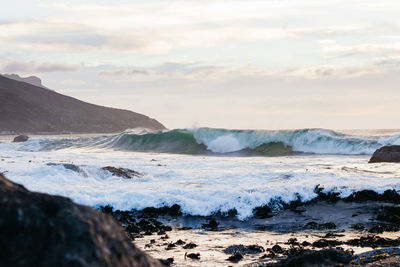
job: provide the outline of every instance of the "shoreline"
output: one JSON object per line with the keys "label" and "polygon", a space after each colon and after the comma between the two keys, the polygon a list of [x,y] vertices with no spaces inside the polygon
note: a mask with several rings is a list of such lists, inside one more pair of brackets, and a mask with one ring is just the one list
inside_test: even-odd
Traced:
{"label": "shoreline", "polygon": [[[290,265],[278,265],[297,257],[308,257],[312,260],[322,256],[329,257],[330,253],[343,253],[352,259],[347,264],[341,266],[362,265],[381,260],[388,260],[400,253],[400,238],[399,223],[391,221],[395,216],[384,218],[385,212],[394,210],[400,214],[400,207],[391,203],[374,201],[356,202],[339,201],[335,203],[323,201],[306,204],[295,210],[288,209],[279,211],[273,216],[261,219],[255,217],[245,221],[240,221],[231,216],[216,215],[207,217],[174,215],[157,213],[155,209],[145,212],[132,212],[112,211],[109,207],[103,208],[103,212],[111,215],[119,221],[124,227],[131,239],[136,245],[156,258],[173,260],[172,266],[196,266],[200,265],[213,266],[217,265],[254,266],[292,266]],[[186,255],[198,253],[201,259],[189,259]],[[329,261],[334,262],[336,256]]]}

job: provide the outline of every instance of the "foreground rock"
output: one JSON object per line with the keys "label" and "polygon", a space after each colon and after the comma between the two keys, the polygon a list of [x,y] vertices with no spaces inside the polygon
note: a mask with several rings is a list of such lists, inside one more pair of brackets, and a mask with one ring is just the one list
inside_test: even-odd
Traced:
{"label": "foreground rock", "polygon": [[369,161],[369,163],[388,162],[400,162],[400,145],[394,145],[390,146],[384,146],[376,150]]}
{"label": "foreground rock", "polygon": [[75,204],[69,199],[61,197],[31,192],[20,185],[12,183],[0,174],[0,248],[0,266],[160,266],[161,264],[138,249],[131,243],[124,231],[112,217],[98,212],[88,207]]}
{"label": "foreground rock", "polygon": [[13,140],[13,142],[24,142],[28,140],[29,138],[28,136],[24,135],[18,135],[20,136],[16,136]]}

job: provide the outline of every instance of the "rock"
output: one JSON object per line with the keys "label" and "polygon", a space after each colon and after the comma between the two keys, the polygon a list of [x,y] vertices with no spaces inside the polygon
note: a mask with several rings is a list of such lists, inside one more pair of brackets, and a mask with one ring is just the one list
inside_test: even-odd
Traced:
{"label": "rock", "polygon": [[219,223],[214,219],[209,220],[209,223],[205,224],[202,224],[202,228],[208,230],[212,231],[216,231],[218,227]]}
{"label": "rock", "polygon": [[369,163],[389,162],[400,162],[400,145],[394,145],[390,146],[384,146],[376,150],[369,161]]}
{"label": "rock", "polygon": [[378,212],[376,219],[382,221],[395,224],[398,225],[400,225],[400,207],[396,206],[382,206]]}
{"label": "rock", "polygon": [[169,243],[167,246],[166,250],[170,250],[176,247],[176,245],[172,243]]}
{"label": "rock", "polygon": [[102,170],[105,170],[111,173],[112,173],[113,176],[116,176],[128,179],[135,177],[141,177],[142,175],[142,174],[133,170],[125,168],[118,168],[110,166],[105,166],[107,167],[103,167]]}
{"label": "rock", "polygon": [[336,227],[336,225],[335,224],[331,222],[325,223],[320,224],[313,221],[306,224],[305,227],[306,228],[317,230],[335,229]]}
{"label": "rock", "polygon": [[41,79],[39,77],[33,76],[26,77],[22,77],[17,74],[3,74],[2,76],[10,79],[22,82],[28,83],[35,86],[45,88],[42,83]]}
{"label": "rock", "polygon": [[368,231],[370,233],[376,233],[391,232],[395,232],[399,231],[399,226],[397,225],[390,224],[386,224],[378,223],[371,227]]}
{"label": "rock", "polygon": [[18,135],[20,136],[16,136],[13,140],[13,142],[26,142],[29,138],[28,136],[24,135]]}
{"label": "rock", "polygon": [[291,246],[291,247],[300,246],[300,244],[297,239],[298,238],[289,238],[287,242],[284,243]]}
{"label": "rock", "polygon": [[0,248],[0,266],[161,266],[160,262],[152,258],[134,246],[126,235],[123,228],[109,215],[99,213],[91,208],[73,203],[70,199],[62,197],[30,192],[21,185],[15,184],[0,175]]}
{"label": "rock", "polygon": [[[289,256],[288,258],[276,263],[267,264],[264,266],[285,267],[294,267],[323,266],[343,266],[342,264],[346,264],[350,263],[352,259],[352,255],[350,252],[341,250],[333,249],[326,249],[324,250],[315,251],[311,250],[303,250]],[[349,265],[344,265],[345,266]]]}
{"label": "rock", "polygon": [[186,242],[180,239],[176,241],[175,244],[178,245],[184,245]]}
{"label": "rock", "polygon": [[333,232],[329,232],[325,234],[324,238],[333,238],[346,236],[344,234],[340,234]]}
{"label": "rock", "polygon": [[242,254],[257,254],[261,253],[265,251],[263,247],[262,246],[254,245],[250,245],[246,246],[242,245],[234,245],[227,247],[224,251],[224,253],[229,254],[233,254],[237,252],[239,252]]}
{"label": "rock", "polygon": [[314,241],[312,244],[313,247],[321,248],[328,247],[332,247],[337,246],[342,244],[342,242],[341,241],[333,240],[324,239],[321,239]]}
{"label": "rock", "polygon": [[198,246],[196,244],[191,242],[191,243],[186,244],[183,248],[186,249],[192,249]]}
{"label": "rock", "polygon": [[48,163],[45,165],[52,166],[61,166],[68,170],[82,174],[84,177],[88,177],[87,172],[86,174],[85,170],[78,166],[73,164],[67,163]]}
{"label": "rock", "polygon": [[272,211],[267,204],[263,206],[254,208],[253,211],[254,216],[261,219],[268,218],[272,217]]}
{"label": "rock", "polygon": [[275,253],[279,253],[279,254],[284,252],[283,248],[277,244],[273,246],[270,250],[274,252]]}
{"label": "rock", "polygon": [[346,198],[345,197],[344,201],[349,202],[356,202],[377,201],[381,201],[391,203],[400,204],[400,195],[394,190],[387,190],[382,194],[380,194],[374,191],[370,190],[361,190],[363,191],[358,191],[353,193]]}
{"label": "rock", "polygon": [[174,258],[170,257],[172,258],[162,259],[160,259],[160,261],[163,265],[168,266],[169,266],[174,262]]}
{"label": "rock", "polygon": [[360,223],[357,223],[350,226],[352,227],[350,228],[361,231],[365,229],[365,226]]}
{"label": "rock", "polygon": [[227,259],[227,260],[233,263],[236,263],[243,259],[243,255],[238,251],[237,251],[232,255]]}
{"label": "rock", "polygon": [[175,204],[170,207],[166,206],[158,208],[150,207],[145,208],[142,210],[141,211],[142,214],[151,217],[158,217],[162,215],[176,216],[180,216],[182,215],[181,208],[179,205]]}
{"label": "rock", "polygon": [[366,236],[363,236],[359,238],[353,239],[347,241],[346,244],[351,246],[368,247],[376,248],[377,247],[382,247],[399,246],[400,244],[400,238],[394,239],[387,238],[383,238],[378,236],[370,235]]}
{"label": "rock", "polygon": [[188,253],[190,254],[185,253],[185,260],[186,258],[187,257],[193,259],[199,260],[200,258],[200,253]]}

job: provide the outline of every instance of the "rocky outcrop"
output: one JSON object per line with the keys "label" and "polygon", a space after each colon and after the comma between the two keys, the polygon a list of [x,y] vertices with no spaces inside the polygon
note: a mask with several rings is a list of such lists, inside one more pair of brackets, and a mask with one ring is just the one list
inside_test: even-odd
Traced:
{"label": "rocky outcrop", "polygon": [[400,162],[400,145],[394,145],[390,146],[384,146],[376,150],[369,161],[369,163],[388,162]]}
{"label": "rocky outcrop", "polygon": [[144,115],[130,111],[111,108],[90,104],[58,93],[41,87],[0,76],[0,132],[13,133],[114,133],[121,132],[127,129],[136,128],[144,128],[152,130],[162,130],[166,128],[159,122]]}
{"label": "rocky outcrop", "polygon": [[46,88],[47,87],[43,86],[41,79],[35,76],[23,77],[20,76],[16,74],[2,74],[4,77],[18,81],[24,82],[27,83],[40,87]]}
{"label": "rocky outcrop", "polygon": [[109,172],[114,176],[123,177],[121,178],[129,179],[135,177],[142,177],[143,175],[137,171],[125,168],[118,168],[110,166],[106,166],[101,169]]}
{"label": "rocky outcrop", "polygon": [[18,135],[20,136],[16,136],[13,140],[13,142],[24,142],[28,140],[29,138],[28,136],[24,135]]}
{"label": "rocky outcrop", "polygon": [[161,266],[160,262],[147,255],[132,244],[126,235],[123,229],[111,216],[100,213],[88,207],[75,204],[69,199],[62,197],[30,192],[22,186],[11,182],[0,173],[0,266]]}

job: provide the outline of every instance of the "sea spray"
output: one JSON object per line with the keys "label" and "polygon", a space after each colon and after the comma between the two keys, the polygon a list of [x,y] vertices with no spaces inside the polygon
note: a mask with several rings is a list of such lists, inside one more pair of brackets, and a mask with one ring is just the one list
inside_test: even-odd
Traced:
{"label": "sea spray", "polygon": [[298,153],[353,155],[370,155],[378,148],[384,145],[393,145],[400,144],[400,133],[378,136],[348,135],[330,130],[322,129],[283,130],[275,131],[249,130],[237,130],[202,128],[196,129],[179,129],[158,132],[136,131],[124,132],[120,134],[94,137],[66,138],[45,138],[40,141],[30,140],[25,145],[20,145],[20,149],[25,150],[39,151],[41,150],[48,151],[73,148],[81,148],[106,149],[130,151],[201,155],[275,156],[283,156]]}

